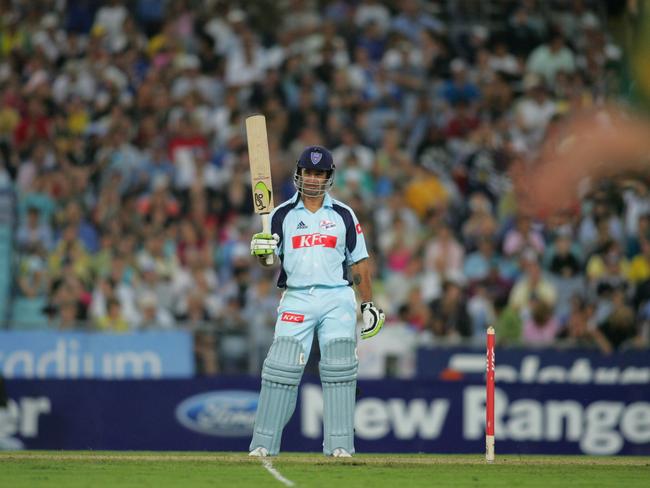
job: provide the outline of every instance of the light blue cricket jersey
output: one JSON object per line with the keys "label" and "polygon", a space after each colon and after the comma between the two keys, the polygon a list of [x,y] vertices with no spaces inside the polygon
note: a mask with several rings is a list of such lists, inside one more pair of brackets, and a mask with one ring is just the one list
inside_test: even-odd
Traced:
{"label": "light blue cricket jersey", "polygon": [[296,193],[293,197],[274,209],[270,216],[272,233],[277,233],[280,237],[277,251],[283,267],[278,280],[278,287],[296,288],[318,286],[338,287],[350,285],[351,281],[348,277],[348,266],[368,257],[365,241],[358,219],[351,208],[326,194],[321,208],[314,213],[310,212]]}

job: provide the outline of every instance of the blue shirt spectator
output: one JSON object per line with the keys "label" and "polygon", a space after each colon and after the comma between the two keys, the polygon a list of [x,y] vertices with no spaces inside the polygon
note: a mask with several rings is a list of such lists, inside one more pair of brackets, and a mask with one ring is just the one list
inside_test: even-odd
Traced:
{"label": "blue shirt spectator", "polygon": [[477,101],[480,96],[480,92],[477,86],[472,82],[467,79],[467,70],[466,63],[460,59],[454,59],[451,64],[452,79],[445,81],[440,89],[439,94],[449,105],[455,105],[461,101],[471,103]]}

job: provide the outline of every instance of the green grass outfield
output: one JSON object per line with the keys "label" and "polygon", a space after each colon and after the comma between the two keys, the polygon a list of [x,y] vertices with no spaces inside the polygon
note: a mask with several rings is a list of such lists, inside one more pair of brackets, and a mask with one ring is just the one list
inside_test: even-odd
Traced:
{"label": "green grass outfield", "polygon": [[287,486],[336,488],[357,487],[499,487],[623,487],[650,486],[650,457],[531,456],[498,455],[495,464],[487,465],[482,455],[388,454],[361,454],[349,459],[326,458],[319,454],[287,453],[265,460],[250,458],[243,453],[61,451],[0,451],[0,487],[125,487],[247,487],[266,488]]}

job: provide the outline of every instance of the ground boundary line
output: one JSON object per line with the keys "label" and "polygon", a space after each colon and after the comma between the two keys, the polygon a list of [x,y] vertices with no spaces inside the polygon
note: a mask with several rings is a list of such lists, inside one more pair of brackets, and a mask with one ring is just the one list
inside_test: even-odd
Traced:
{"label": "ground boundary line", "polygon": [[[53,461],[92,462],[180,462],[239,463],[244,464],[257,463],[258,459],[249,457],[246,453],[188,453],[135,452],[131,453],[92,451],[86,452],[72,451],[45,452],[31,451],[0,451],[0,464],[8,462]],[[401,454],[382,454],[358,455],[349,459],[323,457],[320,453],[284,453],[273,460],[281,466],[285,464],[313,464],[322,465],[345,464],[372,466],[385,466],[478,465],[485,464],[484,455],[468,456],[461,456],[438,454],[416,454],[412,457]],[[606,457],[586,456],[534,456],[505,454],[500,456],[495,465],[538,465],[555,466],[559,465],[592,466],[635,466],[646,467],[650,466],[650,458],[631,456]]]}

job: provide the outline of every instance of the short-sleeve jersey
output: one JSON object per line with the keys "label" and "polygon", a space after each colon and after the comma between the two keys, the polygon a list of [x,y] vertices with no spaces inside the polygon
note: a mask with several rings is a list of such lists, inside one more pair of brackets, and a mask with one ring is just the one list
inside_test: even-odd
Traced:
{"label": "short-sleeve jersey", "polygon": [[325,194],[322,207],[314,213],[310,212],[296,193],[293,197],[274,209],[270,216],[272,233],[277,233],[280,238],[277,251],[281,261],[282,268],[277,285],[282,288],[294,288],[316,286],[349,286],[351,282],[348,277],[348,267],[368,257],[365,241],[358,219],[351,208]]}

